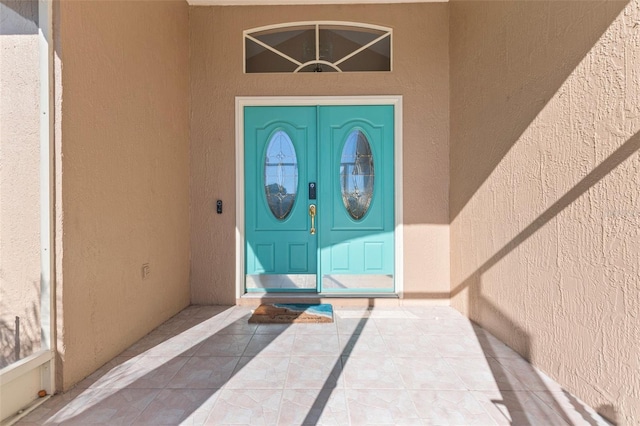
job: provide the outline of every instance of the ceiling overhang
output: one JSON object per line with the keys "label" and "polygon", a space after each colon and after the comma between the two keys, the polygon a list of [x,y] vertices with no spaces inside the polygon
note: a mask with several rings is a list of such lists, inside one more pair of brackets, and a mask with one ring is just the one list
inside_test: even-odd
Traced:
{"label": "ceiling overhang", "polygon": [[186,0],[192,6],[260,6],[283,5],[312,5],[345,4],[384,4],[407,3],[434,3],[447,2],[450,0]]}

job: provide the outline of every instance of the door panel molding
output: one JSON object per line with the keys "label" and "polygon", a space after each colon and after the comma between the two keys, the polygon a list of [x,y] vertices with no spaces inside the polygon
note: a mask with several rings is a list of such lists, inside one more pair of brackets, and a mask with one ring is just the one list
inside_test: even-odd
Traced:
{"label": "door panel molding", "polygon": [[235,97],[235,117],[236,135],[235,139],[236,181],[236,199],[235,242],[236,262],[235,269],[236,299],[241,298],[245,293],[244,279],[245,275],[245,196],[244,107],[251,106],[303,106],[344,105],[353,106],[376,105],[392,105],[394,109],[394,212],[395,220],[394,227],[395,241],[394,248],[395,292],[401,299],[403,295],[403,189],[402,185],[403,179],[402,154],[403,150],[402,127],[402,119],[403,115],[401,95],[371,96],[320,96],[296,97]]}
{"label": "door panel molding", "polygon": [[[394,140],[393,125],[394,107],[390,105],[355,106],[340,105],[336,106],[320,106],[319,111],[319,134],[326,155],[319,155],[319,173],[326,181],[318,188],[325,213],[320,215],[318,225],[321,230],[319,234],[319,276],[323,278],[319,292],[324,293],[345,293],[356,294],[395,293],[393,279],[376,282],[371,279],[356,278],[355,275],[375,274],[394,275],[395,262],[394,213],[393,144]],[[363,193],[371,190],[369,200],[364,202],[367,206],[364,214],[355,198],[347,203],[355,202],[358,218],[351,214],[342,194],[345,177],[349,182],[348,186],[359,184]],[[355,139],[351,138],[357,134],[360,153],[372,156],[365,160],[362,172],[369,175],[367,184],[364,179],[354,183],[350,177],[355,170]],[[382,248],[381,264],[377,270],[368,270],[366,266],[367,254],[366,243],[379,242]],[[347,274],[339,280],[340,286],[325,286],[324,276],[338,276],[336,274]],[[341,254],[335,253],[337,246],[346,241],[350,242],[349,251]],[[335,263],[343,257],[349,258],[349,266],[345,269]],[[346,158],[344,150],[350,140],[351,146]],[[380,228],[369,232],[367,228]],[[351,279],[345,278],[349,275],[354,275]]]}

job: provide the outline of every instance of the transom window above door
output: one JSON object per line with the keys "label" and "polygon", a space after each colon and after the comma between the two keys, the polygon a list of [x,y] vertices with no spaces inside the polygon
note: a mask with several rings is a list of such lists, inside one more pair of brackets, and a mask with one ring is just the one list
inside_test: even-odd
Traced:
{"label": "transom window above door", "polygon": [[315,22],[294,22],[250,29],[243,32],[245,61],[245,73],[287,73],[310,72],[346,72],[391,71],[392,60],[391,55],[391,28],[359,23],[328,21],[317,21]]}

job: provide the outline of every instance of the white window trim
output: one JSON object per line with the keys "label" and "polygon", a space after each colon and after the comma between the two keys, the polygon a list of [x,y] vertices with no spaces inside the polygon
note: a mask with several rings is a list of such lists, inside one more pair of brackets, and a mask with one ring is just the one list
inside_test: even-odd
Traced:
{"label": "white window trim", "polygon": [[[54,60],[53,37],[53,2],[49,0],[38,0],[39,23],[38,40],[39,45],[40,121],[39,125],[40,141],[39,161],[40,165],[40,270],[41,274],[40,295],[41,350],[11,364],[0,370],[0,399],[6,399],[0,412],[0,422],[4,425],[13,424],[46,401],[55,392],[55,343],[53,339],[55,327],[54,307],[55,301],[52,277],[54,276],[53,231],[54,206],[52,194],[54,181],[53,152],[53,68]],[[7,385],[20,390],[33,386],[33,373],[39,377],[39,389],[46,390],[47,396],[38,399],[34,396],[24,400],[22,394],[14,395],[7,390]],[[7,407],[23,407],[16,413],[6,413]]]}
{"label": "white window trim", "polygon": [[395,253],[394,265],[395,269],[395,293],[399,298],[403,298],[404,281],[403,204],[403,130],[402,126],[403,118],[403,100],[402,95],[374,95],[372,96],[321,96],[299,97],[236,97],[235,101],[236,133],[235,143],[236,177],[236,226],[235,230],[236,256],[236,271],[235,275],[236,293],[236,299],[240,299],[245,293],[245,192],[244,169],[244,106],[302,106],[347,105],[355,106],[366,105],[394,105],[394,181],[395,245],[394,249]]}
{"label": "white window trim", "polygon": [[[382,72],[389,72],[393,71],[393,32],[392,28],[372,24],[360,23],[348,21],[301,21],[297,22],[290,22],[258,27],[243,31],[243,71],[246,75],[246,39],[250,40],[297,66],[293,73],[297,73],[308,65],[315,64],[323,64],[329,66],[339,72],[343,72],[339,65],[356,55],[388,37],[390,38],[390,70]],[[319,55],[320,48],[319,43],[319,31],[321,26],[334,26],[351,27],[355,29],[371,29],[385,32],[372,41],[343,57],[333,62],[320,60]],[[314,60],[303,63],[291,57],[271,46],[255,38],[252,34],[264,31],[300,27],[303,26],[314,26],[316,34],[315,38],[316,42],[315,50],[316,56]]]}

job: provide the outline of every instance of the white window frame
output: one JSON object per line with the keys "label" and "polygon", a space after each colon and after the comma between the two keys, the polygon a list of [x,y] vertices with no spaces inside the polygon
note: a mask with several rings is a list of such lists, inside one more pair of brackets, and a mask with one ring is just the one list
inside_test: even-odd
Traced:
{"label": "white window frame", "polygon": [[[246,53],[246,40],[250,40],[255,43],[276,54],[297,66],[293,73],[297,73],[307,66],[315,64],[321,64],[329,66],[338,72],[345,72],[340,68],[340,64],[388,37],[390,41],[390,67],[389,71],[376,71],[379,72],[391,72],[393,69],[393,47],[392,28],[377,25],[344,21],[301,21],[299,22],[293,22],[277,24],[253,28],[243,31],[243,72],[247,74],[246,65],[247,60]],[[333,26],[350,27],[355,30],[362,29],[371,29],[384,32],[380,36],[343,57],[333,62],[326,61],[320,59],[319,33],[321,26]],[[259,40],[251,35],[264,31],[300,27],[303,26],[315,26],[315,59],[303,63],[291,57],[271,46]],[[376,72],[375,69],[370,72]]]}
{"label": "white window frame", "polygon": [[[3,426],[13,424],[50,398],[55,390],[55,343],[54,339],[55,319],[54,311],[55,303],[53,279],[54,273],[53,232],[54,205],[52,196],[54,179],[53,154],[53,69],[54,61],[53,38],[53,0],[38,0],[39,28],[38,37],[39,41],[40,117],[40,257],[41,274],[40,295],[41,349],[30,355],[7,366],[0,370],[0,398],[2,402],[0,413],[0,422]],[[46,390],[46,396],[38,398],[37,390]]]}

